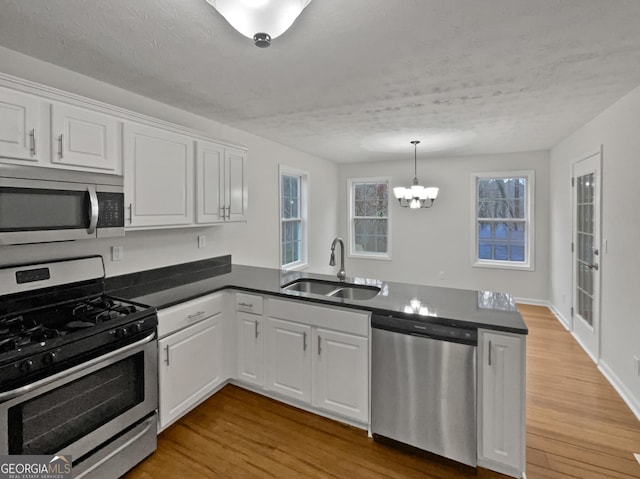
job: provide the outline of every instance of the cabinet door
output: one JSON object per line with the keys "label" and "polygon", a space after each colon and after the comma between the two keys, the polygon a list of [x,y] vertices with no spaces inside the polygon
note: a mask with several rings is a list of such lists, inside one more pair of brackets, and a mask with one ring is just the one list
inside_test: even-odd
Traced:
{"label": "cabinet door", "polygon": [[368,423],[368,339],[356,336],[318,328],[314,330],[313,345],[313,405],[354,419],[363,422]]}
{"label": "cabinet door", "polygon": [[248,199],[247,179],[245,173],[247,151],[234,148],[225,148],[225,198],[224,205],[228,208],[227,213],[227,221],[241,221],[246,219],[246,214]]}
{"label": "cabinet door", "polygon": [[29,96],[0,90],[0,157],[4,157],[32,161],[38,161],[41,147],[38,125],[40,103],[37,99]]}
{"label": "cabinet door", "polygon": [[52,148],[51,163],[104,170],[104,172],[115,172],[119,170],[119,157],[116,146],[117,138],[117,120],[113,117],[73,106],[58,104],[53,104],[52,109],[52,132],[51,136]]}
{"label": "cabinet door", "polygon": [[311,327],[297,323],[268,318],[267,350],[268,358],[268,369],[267,386],[270,390],[301,401],[309,403],[311,399]]}
{"label": "cabinet door", "polygon": [[221,328],[220,321],[222,314],[218,314],[190,327],[168,336],[159,341],[159,405],[160,427],[164,428],[195,406],[223,381],[222,370]]}
{"label": "cabinet door", "polygon": [[479,429],[479,453],[478,464],[511,475],[519,477],[524,470],[525,458],[525,342],[522,336],[485,332],[480,334]]}
{"label": "cabinet door", "polygon": [[215,223],[224,221],[226,213],[224,201],[224,147],[218,144],[204,141],[197,141],[196,164],[196,223]]}
{"label": "cabinet door", "polygon": [[188,224],[193,223],[193,140],[188,137],[152,127],[134,124],[126,124],[124,128],[124,175],[127,212],[126,226],[164,226]]}
{"label": "cabinet door", "polygon": [[263,348],[263,328],[262,317],[258,315],[241,312],[237,312],[237,325],[238,329],[237,334],[237,379],[259,386],[264,386]]}

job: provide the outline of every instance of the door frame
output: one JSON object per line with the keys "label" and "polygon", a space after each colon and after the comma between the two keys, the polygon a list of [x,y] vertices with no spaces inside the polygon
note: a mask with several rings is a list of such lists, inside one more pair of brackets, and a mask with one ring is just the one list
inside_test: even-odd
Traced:
{"label": "door frame", "polygon": [[[602,244],[602,218],[603,148],[601,144],[599,150],[591,154],[585,156],[571,162],[571,185],[570,189],[572,225],[571,230],[571,307],[570,330],[575,339],[597,365],[601,350],[601,308],[602,286],[601,282],[603,257]],[[592,329],[595,335],[595,343],[590,346],[579,334],[591,327],[576,320],[577,297],[576,293],[577,281],[576,261],[577,251],[577,202],[576,168],[581,162],[593,159],[596,157],[597,186],[594,195],[594,202],[595,206],[594,219],[596,223],[594,229],[594,248],[598,249],[600,253],[597,257],[598,269],[594,279],[594,296],[593,313],[594,317]],[[579,331],[582,326],[583,331]]]}

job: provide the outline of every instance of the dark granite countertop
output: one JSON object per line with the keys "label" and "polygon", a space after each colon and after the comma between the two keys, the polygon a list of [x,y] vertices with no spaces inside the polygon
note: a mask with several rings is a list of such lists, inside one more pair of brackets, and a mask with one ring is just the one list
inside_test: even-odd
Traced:
{"label": "dark granite countertop", "polygon": [[283,290],[282,286],[301,278],[309,278],[333,281],[337,279],[333,276],[301,272],[286,272],[276,269],[231,264],[230,255],[217,258],[106,279],[105,286],[110,294],[137,301],[161,309],[217,291],[229,288],[237,290],[301,300],[308,302],[352,308],[411,319],[455,326],[490,329],[527,335],[528,331],[511,295],[499,293],[428,286],[347,277],[346,282],[376,286],[382,290],[374,299],[364,300],[340,298]]}

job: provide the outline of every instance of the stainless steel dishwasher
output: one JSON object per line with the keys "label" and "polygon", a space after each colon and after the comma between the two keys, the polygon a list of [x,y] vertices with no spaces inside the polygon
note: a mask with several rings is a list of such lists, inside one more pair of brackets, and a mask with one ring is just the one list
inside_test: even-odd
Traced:
{"label": "stainless steel dishwasher", "polygon": [[477,330],[445,326],[430,323],[374,314],[371,320],[372,331],[371,402],[371,431],[375,438],[380,436],[404,443],[474,467],[477,463],[476,402],[476,360]]}

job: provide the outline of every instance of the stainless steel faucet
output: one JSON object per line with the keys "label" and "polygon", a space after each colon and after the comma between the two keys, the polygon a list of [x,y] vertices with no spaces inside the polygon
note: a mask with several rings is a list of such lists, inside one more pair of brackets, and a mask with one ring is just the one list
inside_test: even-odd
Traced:
{"label": "stainless steel faucet", "polygon": [[344,243],[342,238],[338,237],[333,240],[331,247],[330,266],[335,266],[335,248],[337,243],[339,243],[341,248],[340,247],[341,255],[341,263],[339,272],[337,274],[338,279],[341,281],[345,281],[346,275],[344,261]]}

